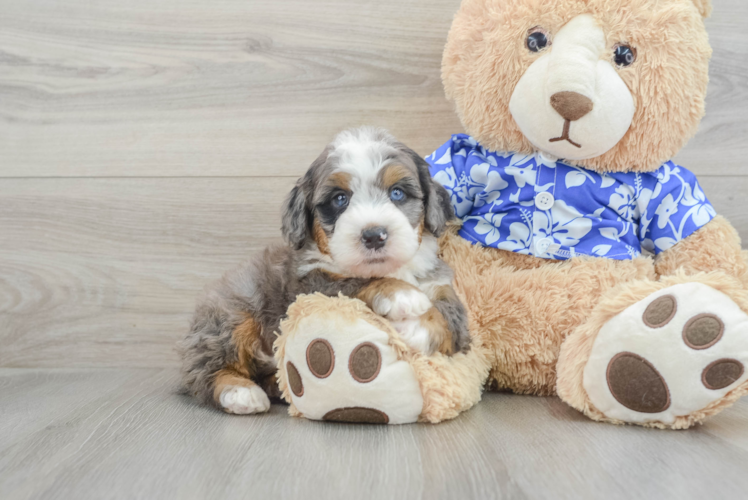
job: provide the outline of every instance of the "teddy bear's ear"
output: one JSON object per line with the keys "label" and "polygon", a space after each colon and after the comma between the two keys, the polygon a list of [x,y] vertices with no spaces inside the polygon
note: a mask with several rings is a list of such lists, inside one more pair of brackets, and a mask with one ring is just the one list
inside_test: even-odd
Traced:
{"label": "teddy bear's ear", "polygon": [[712,0],[692,0],[700,14],[705,18],[710,16],[712,11]]}

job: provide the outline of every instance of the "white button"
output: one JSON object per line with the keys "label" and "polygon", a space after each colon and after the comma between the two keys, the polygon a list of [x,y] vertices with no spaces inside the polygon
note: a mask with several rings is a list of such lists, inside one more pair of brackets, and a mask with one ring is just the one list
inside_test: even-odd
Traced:
{"label": "white button", "polygon": [[538,240],[535,245],[536,249],[536,254],[541,255],[545,254],[549,247],[553,242],[553,240],[549,238],[545,238]]}
{"label": "white button", "polygon": [[535,204],[538,209],[543,210],[548,210],[555,204],[555,200],[552,194],[548,192],[540,192],[535,198]]}

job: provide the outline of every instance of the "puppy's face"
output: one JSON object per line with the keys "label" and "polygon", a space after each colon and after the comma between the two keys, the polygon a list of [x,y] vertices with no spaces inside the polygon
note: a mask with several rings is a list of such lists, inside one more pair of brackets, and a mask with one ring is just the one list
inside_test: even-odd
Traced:
{"label": "puppy's face", "polygon": [[390,274],[416,256],[424,232],[439,235],[453,214],[446,191],[430,178],[427,164],[416,153],[399,143],[383,131],[366,128],[343,132],[328,147],[299,182],[289,197],[283,223],[283,232],[290,244],[298,248],[315,245],[322,253],[330,255],[337,266],[347,274],[365,277],[375,277]]}

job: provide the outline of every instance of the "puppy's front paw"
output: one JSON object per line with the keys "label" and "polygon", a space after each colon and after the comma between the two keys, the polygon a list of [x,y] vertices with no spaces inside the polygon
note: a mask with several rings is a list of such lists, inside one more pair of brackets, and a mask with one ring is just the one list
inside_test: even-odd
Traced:
{"label": "puppy's front paw", "polygon": [[397,291],[389,296],[380,296],[375,299],[373,303],[373,308],[374,312],[394,322],[418,318],[425,313],[432,307],[432,303],[424,293],[416,289],[405,289]]}
{"label": "puppy's front paw", "polygon": [[241,414],[247,414],[262,413],[268,411],[270,407],[270,402],[265,392],[258,386],[245,387],[241,386],[228,386],[221,391],[220,399],[220,403],[226,413]]}
{"label": "puppy's front paw", "polygon": [[393,327],[397,330],[403,340],[408,346],[425,354],[429,355],[433,353],[434,349],[434,344],[429,330],[422,325],[420,318],[392,322]]}

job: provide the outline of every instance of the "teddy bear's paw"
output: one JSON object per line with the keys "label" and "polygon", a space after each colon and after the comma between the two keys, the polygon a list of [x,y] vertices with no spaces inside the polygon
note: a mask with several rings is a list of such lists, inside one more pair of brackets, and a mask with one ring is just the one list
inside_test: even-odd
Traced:
{"label": "teddy bear's paw", "polygon": [[423,408],[423,398],[413,369],[406,361],[398,359],[395,350],[388,344],[389,335],[368,322],[360,320],[345,324],[338,322],[307,317],[299,326],[296,334],[286,342],[282,369],[285,369],[291,400],[298,411],[308,419],[319,420],[364,423],[395,424],[416,422]]}
{"label": "teddy bear's paw", "polygon": [[268,397],[264,391],[258,386],[245,387],[243,386],[228,386],[221,392],[219,400],[222,407],[227,413],[240,414],[249,414],[262,413],[268,411],[270,407],[270,402]]}
{"label": "teddy bear's paw", "polygon": [[628,308],[607,322],[599,332],[584,370],[584,387],[593,405],[608,418],[634,423],[659,423],[671,426],[678,417],[685,417],[712,406],[748,379],[745,368],[748,363],[748,316],[727,295],[701,283],[686,283],[663,289]]}
{"label": "teddy bear's paw", "polygon": [[372,306],[373,311],[377,314],[386,318],[391,321],[396,322],[412,318],[417,318],[426,313],[433,306],[430,300],[422,291],[415,289],[405,289],[397,291],[390,296],[381,296],[374,299]]}

